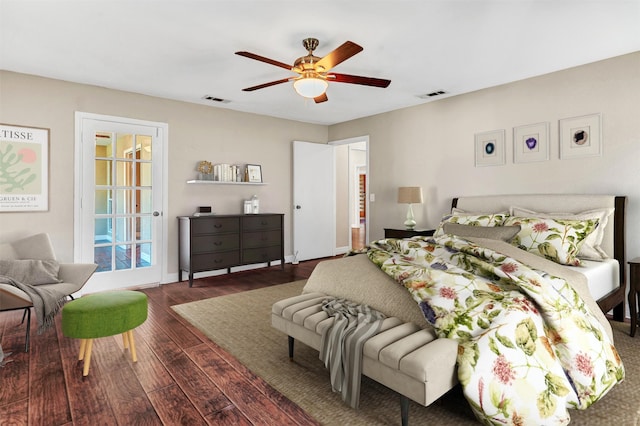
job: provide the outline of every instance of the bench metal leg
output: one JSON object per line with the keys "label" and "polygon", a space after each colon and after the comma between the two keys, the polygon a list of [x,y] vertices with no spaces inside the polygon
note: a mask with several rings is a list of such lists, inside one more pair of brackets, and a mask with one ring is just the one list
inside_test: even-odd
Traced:
{"label": "bench metal leg", "polygon": [[288,348],[289,356],[290,360],[293,360],[294,348],[294,343],[295,341],[293,337],[289,336],[288,337]]}
{"label": "bench metal leg", "polygon": [[409,422],[408,421],[409,411],[408,413],[409,407],[409,398],[403,395],[400,395],[401,411],[401,418],[402,426],[408,426]]}
{"label": "bench metal leg", "polygon": [[25,317],[27,317],[26,331],[25,342],[25,352],[29,352],[30,340],[30,334],[31,316],[31,312],[30,307],[24,309],[21,325],[25,321]]}

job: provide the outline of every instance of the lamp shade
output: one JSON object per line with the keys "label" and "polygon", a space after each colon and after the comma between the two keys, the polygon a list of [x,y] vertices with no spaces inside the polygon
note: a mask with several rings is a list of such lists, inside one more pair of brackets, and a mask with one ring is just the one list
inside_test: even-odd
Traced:
{"label": "lamp shade", "polygon": [[418,204],[423,202],[422,189],[421,187],[399,187],[398,192],[398,203],[405,204]]}
{"label": "lamp shade", "polygon": [[298,94],[306,98],[315,98],[321,95],[327,90],[328,84],[326,80],[320,78],[312,77],[305,77],[294,80],[294,88]]}

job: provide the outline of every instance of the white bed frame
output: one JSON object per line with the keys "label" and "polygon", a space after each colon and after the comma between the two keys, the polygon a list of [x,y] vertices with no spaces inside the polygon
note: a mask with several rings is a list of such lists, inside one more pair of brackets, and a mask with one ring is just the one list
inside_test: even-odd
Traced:
{"label": "white bed frame", "polygon": [[605,314],[613,309],[613,318],[617,321],[624,321],[625,311],[626,278],[625,247],[625,218],[626,196],[575,194],[519,194],[515,195],[497,195],[458,197],[452,200],[452,208],[456,208],[471,212],[489,212],[508,211],[511,206],[516,206],[535,211],[552,213],[556,212],[575,213],[602,208],[611,208],[615,209],[605,228],[602,249],[611,257],[619,261],[619,287],[597,300],[598,305]]}

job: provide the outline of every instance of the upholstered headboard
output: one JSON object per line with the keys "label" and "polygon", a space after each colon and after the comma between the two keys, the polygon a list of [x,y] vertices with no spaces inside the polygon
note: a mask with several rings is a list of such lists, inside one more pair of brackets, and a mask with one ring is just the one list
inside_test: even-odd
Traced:
{"label": "upholstered headboard", "polygon": [[626,290],[625,237],[625,217],[626,197],[610,195],[570,194],[514,194],[512,195],[497,195],[458,197],[453,199],[451,208],[457,208],[471,212],[488,212],[509,211],[511,205],[543,213],[577,213],[602,208],[611,208],[615,209],[605,228],[602,249],[610,256],[618,260],[620,267],[620,288],[598,301],[598,303],[605,313],[614,308],[614,317],[618,320],[624,320],[624,297]]}

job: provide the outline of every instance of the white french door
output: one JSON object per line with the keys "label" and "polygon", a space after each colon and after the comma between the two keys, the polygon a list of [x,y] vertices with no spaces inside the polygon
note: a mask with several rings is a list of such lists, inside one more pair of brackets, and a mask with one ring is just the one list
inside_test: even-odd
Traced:
{"label": "white french door", "polygon": [[76,145],[76,169],[77,173],[76,206],[76,261],[95,263],[99,266],[82,292],[91,292],[159,283],[162,277],[163,261],[163,205],[164,185],[163,168],[164,140],[167,129],[166,124],[114,117],[104,117],[91,114],[77,113],[76,122],[78,133]]}

